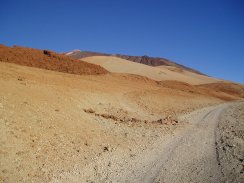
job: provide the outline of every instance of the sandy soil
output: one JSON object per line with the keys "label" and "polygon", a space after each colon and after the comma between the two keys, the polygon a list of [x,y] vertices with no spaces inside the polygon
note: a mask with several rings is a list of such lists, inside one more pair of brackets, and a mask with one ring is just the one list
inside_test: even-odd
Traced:
{"label": "sandy soil", "polygon": [[[45,70],[29,67],[20,66],[13,64],[0,62],[0,178],[1,182],[105,182],[112,181],[141,180],[141,174],[148,171],[146,180],[152,180],[152,175],[158,174],[148,174],[158,159],[166,151],[162,149],[176,133],[177,129],[185,129],[189,121],[181,121],[179,116],[203,107],[216,105],[225,101],[215,97],[197,92],[169,87],[165,87],[159,83],[144,77],[125,74],[83,75],[76,75]],[[155,172],[159,172],[156,167]]]}
{"label": "sandy soil", "polygon": [[[3,182],[46,182],[58,179],[64,175],[74,172],[84,174],[83,181],[89,172],[82,171],[89,167],[95,172],[96,166],[100,167],[99,160],[106,156],[110,157],[112,152],[118,151],[128,156],[134,156],[161,134],[171,133],[175,125],[168,124],[162,126],[162,119],[170,115],[175,116],[179,113],[185,113],[204,106],[213,105],[223,101],[207,96],[163,87],[151,80],[137,76],[107,74],[98,76],[82,76],[62,73],[5,63],[0,63],[0,101],[1,149],[0,153],[1,165],[0,177]],[[86,113],[86,109],[92,109],[96,113]],[[114,116],[118,120],[113,120]]]}
{"label": "sandy soil", "polygon": [[182,81],[191,84],[200,84],[211,83],[219,81],[218,79],[217,79],[202,75],[187,71],[182,69],[182,70],[179,69],[174,67],[164,66],[154,67],[138,63],[133,62],[123,59],[117,57],[109,56],[94,56],[90,57],[82,58],[82,60],[90,63],[97,64],[103,67],[109,71],[111,72],[120,73],[124,73],[135,74],[143,76],[145,76],[154,80],[160,81],[165,80],[173,80]]}

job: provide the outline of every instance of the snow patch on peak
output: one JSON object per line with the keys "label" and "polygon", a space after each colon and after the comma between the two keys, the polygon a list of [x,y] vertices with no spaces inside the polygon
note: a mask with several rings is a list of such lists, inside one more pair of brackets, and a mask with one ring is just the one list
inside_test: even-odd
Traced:
{"label": "snow patch on peak", "polygon": [[70,55],[76,52],[81,52],[81,50],[77,49],[74,50],[70,52],[67,52],[66,55]]}
{"label": "snow patch on peak", "polygon": [[82,51],[78,49],[74,49],[76,50],[73,50],[73,52],[80,52]]}

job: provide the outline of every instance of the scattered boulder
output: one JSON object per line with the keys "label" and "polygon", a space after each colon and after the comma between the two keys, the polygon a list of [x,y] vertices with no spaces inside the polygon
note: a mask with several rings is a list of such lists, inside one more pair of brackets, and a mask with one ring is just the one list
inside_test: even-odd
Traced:
{"label": "scattered boulder", "polygon": [[24,81],[24,78],[20,77],[18,77],[18,81]]}
{"label": "scattered boulder", "polygon": [[131,122],[139,122],[142,121],[136,118],[131,118]]}
{"label": "scattered boulder", "polygon": [[109,152],[113,151],[112,150],[111,146],[107,145],[109,146],[104,146],[103,149],[104,152],[108,151]]}
{"label": "scattered boulder", "polygon": [[165,125],[176,125],[178,122],[178,120],[170,115],[164,118],[161,118],[157,120],[151,121],[146,120],[142,120],[132,117],[133,118],[128,118],[124,116],[125,117],[121,118],[115,116],[111,114],[102,114],[96,113],[93,109],[89,108],[90,109],[82,109],[87,113],[94,114],[95,116],[99,116],[104,118],[106,119],[110,119],[116,122],[115,124],[119,124],[117,123],[118,122],[125,123],[129,123],[130,125],[134,125],[136,123],[144,123],[146,124],[151,123],[155,123]]}
{"label": "scattered boulder", "polygon": [[51,56],[51,52],[47,50],[43,50],[43,53],[46,55]]}
{"label": "scattered boulder", "polygon": [[113,119],[111,120],[117,121],[118,119],[116,116],[107,114],[101,114],[101,118],[102,117],[106,119]]}
{"label": "scattered boulder", "polygon": [[87,109],[82,109],[85,111],[83,112],[90,113],[94,113],[96,112],[92,109],[91,108]]}

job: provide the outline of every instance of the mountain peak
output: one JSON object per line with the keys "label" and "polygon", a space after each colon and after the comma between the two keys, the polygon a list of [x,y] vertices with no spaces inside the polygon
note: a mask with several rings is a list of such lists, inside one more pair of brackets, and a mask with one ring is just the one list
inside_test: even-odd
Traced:
{"label": "mountain peak", "polygon": [[65,55],[70,55],[81,52],[81,50],[77,49],[75,49],[69,52],[65,53]]}

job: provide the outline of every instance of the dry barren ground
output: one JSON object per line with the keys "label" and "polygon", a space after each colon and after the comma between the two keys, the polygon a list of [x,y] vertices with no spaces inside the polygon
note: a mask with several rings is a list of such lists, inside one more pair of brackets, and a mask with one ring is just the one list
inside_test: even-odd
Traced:
{"label": "dry barren ground", "polygon": [[[177,119],[179,115],[188,113],[196,109],[221,103],[223,100],[199,93],[164,87],[156,82],[140,76],[117,74],[108,74],[96,76],[84,76],[61,73],[16,65],[8,63],[0,63],[0,178],[1,182],[101,182],[125,180],[125,175],[130,178],[141,175],[132,171],[144,166],[139,172],[147,171],[162,151],[158,148],[161,142],[165,142],[166,137],[174,135],[175,129],[184,128],[187,122],[182,122]],[[155,158],[149,159],[143,158],[149,153]],[[123,174],[124,170],[129,174]]]}
{"label": "dry barren ground", "polygon": [[244,122],[244,104],[243,102],[236,105],[237,106],[232,106],[221,116],[217,131],[217,144],[218,156],[219,162],[221,166],[221,171],[223,175],[225,182],[242,182],[244,179]]}
{"label": "dry barren ground", "polygon": [[[242,163],[236,157],[243,158],[243,139],[240,138],[236,149],[238,149],[235,153],[230,151],[227,153],[222,154],[222,148],[226,149],[229,146],[225,143],[228,142],[221,137],[227,135],[224,131],[217,128],[218,124],[228,131],[229,125],[224,124],[227,118],[229,118],[231,124],[237,128],[232,132],[240,134],[244,127],[238,128],[241,124],[240,120],[242,120],[238,114],[232,115],[232,119],[227,117],[230,113],[226,111],[234,109],[238,111],[240,106],[244,104],[243,101],[240,103],[229,103],[223,104],[213,107],[204,108],[193,112],[188,115],[182,116],[182,119],[188,121],[190,125],[177,133],[176,132],[176,137],[171,137],[174,139],[166,149],[171,152],[162,164],[161,162],[160,172],[156,178],[149,182],[184,182],[193,182],[200,183],[213,182],[217,183],[222,182],[241,182],[243,177],[242,170]],[[229,143],[233,146],[234,143],[232,138]]]}

